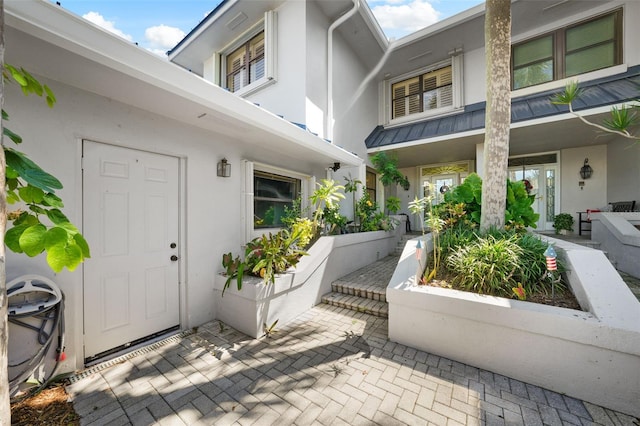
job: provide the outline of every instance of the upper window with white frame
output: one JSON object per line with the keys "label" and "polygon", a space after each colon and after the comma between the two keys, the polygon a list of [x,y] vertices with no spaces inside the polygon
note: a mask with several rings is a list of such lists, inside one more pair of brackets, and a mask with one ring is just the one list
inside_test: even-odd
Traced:
{"label": "upper window with white frame", "polygon": [[230,92],[235,92],[257,81],[265,76],[265,42],[264,31],[261,31],[226,57],[226,87]]}
{"label": "upper window with white frame", "polygon": [[512,86],[514,90],[622,64],[622,9],[617,11],[548,33],[530,40],[513,45],[512,50]]}
{"label": "upper window with white frame", "polygon": [[411,78],[394,83],[391,87],[392,93],[392,119],[452,106],[453,104],[453,97],[452,66],[446,66]]}
{"label": "upper window with white frame", "polygon": [[275,82],[276,44],[276,21],[275,12],[270,11],[265,13],[265,19],[256,25],[242,36],[226,47],[219,55],[219,65],[220,85],[233,93],[245,95],[266,85]]}
{"label": "upper window with white frame", "polygon": [[462,82],[462,66],[463,54],[457,54],[446,60],[387,81],[385,85],[385,90],[388,95],[385,117],[388,124],[399,124],[449,112],[459,108],[463,107]]}

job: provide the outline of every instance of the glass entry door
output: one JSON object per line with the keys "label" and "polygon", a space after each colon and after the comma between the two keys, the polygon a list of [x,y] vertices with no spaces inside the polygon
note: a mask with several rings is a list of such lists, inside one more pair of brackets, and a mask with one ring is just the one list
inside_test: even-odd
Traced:
{"label": "glass entry door", "polygon": [[508,176],[511,181],[518,181],[525,180],[525,184],[528,188],[529,194],[535,197],[534,202],[532,206],[535,212],[540,214],[536,230],[541,231],[553,230],[553,220],[556,213],[557,187],[557,165],[532,165],[534,166],[514,167],[510,167]]}
{"label": "glass entry door", "polygon": [[441,174],[439,175],[425,176],[422,181],[423,189],[423,196],[426,197],[430,196],[429,187],[433,188],[434,192],[432,195],[432,204],[435,205],[439,204],[444,201],[444,194],[452,189],[459,184],[459,174]]}

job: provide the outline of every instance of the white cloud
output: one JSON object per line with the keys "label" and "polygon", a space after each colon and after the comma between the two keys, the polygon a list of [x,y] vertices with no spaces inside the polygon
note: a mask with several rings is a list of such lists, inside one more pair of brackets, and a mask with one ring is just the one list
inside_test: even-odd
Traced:
{"label": "white cloud", "polygon": [[418,30],[437,22],[441,13],[436,11],[430,2],[426,0],[415,0],[408,2],[402,2],[395,0],[387,0],[384,4],[380,4],[373,7],[372,11],[382,28],[388,36],[399,37]]}
{"label": "white cloud", "polygon": [[157,26],[150,27],[145,30],[145,38],[149,45],[149,50],[156,52],[160,51],[164,52],[172,48],[180,41],[184,38],[185,34],[181,29],[164,25],[159,25]]}
{"label": "white cloud", "polygon": [[91,11],[82,16],[83,18],[99,26],[108,31],[129,41],[133,40],[132,36],[127,34],[120,30],[115,27],[115,22],[106,20],[100,13]]}

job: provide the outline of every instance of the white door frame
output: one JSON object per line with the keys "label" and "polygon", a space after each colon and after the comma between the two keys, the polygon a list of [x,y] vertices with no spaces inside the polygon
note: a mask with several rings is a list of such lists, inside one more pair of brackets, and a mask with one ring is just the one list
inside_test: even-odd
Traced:
{"label": "white door frame", "polygon": [[[174,157],[178,160],[178,224],[179,258],[177,262],[178,270],[179,316],[179,330],[189,329],[192,325],[189,320],[188,312],[189,307],[187,281],[187,261],[188,251],[186,226],[187,208],[186,194],[187,188],[187,157],[182,154],[164,151],[144,149],[134,145],[105,142],[97,138],[90,137],[76,136],[76,157],[78,161],[75,176],[77,182],[83,182],[82,160],[84,140],[107,145]],[[80,267],[80,278],[77,284],[75,300],[72,316],[76,318],[74,330],[77,330],[69,337],[76,349],[73,353],[76,368],[83,368],[85,359],[84,346],[84,302],[84,263]],[[82,227],[84,216],[83,202],[81,201],[76,204],[77,217],[80,217],[80,232],[86,232]],[[83,185],[76,185],[76,199],[83,200]]]}
{"label": "white door frame", "polygon": [[[539,169],[540,173],[538,177],[538,187],[540,191],[544,190],[545,194],[538,194],[538,199],[542,200],[541,204],[543,208],[539,210],[540,218],[538,222],[538,231],[548,231],[553,230],[553,220],[549,221],[545,220],[548,198],[546,195],[546,179],[547,171],[554,170],[555,189],[554,194],[554,211],[553,216],[557,215],[560,210],[560,202],[561,198],[560,187],[561,182],[560,175],[560,152],[554,151],[555,152],[533,153],[509,157],[509,159],[525,158],[548,154],[556,154],[556,163],[546,163],[526,165],[524,170],[535,168]],[[522,171],[522,166],[513,166],[508,168],[508,172],[515,171]]]}

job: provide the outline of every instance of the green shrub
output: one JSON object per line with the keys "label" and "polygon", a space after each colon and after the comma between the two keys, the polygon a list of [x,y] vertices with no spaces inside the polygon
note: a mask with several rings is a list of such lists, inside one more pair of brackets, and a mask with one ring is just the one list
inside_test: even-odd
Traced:
{"label": "green shrub", "polygon": [[[546,293],[551,293],[551,280],[546,277],[546,259],[544,253],[549,244],[529,232],[519,236],[517,242],[523,251],[520,260],[521,265],[520,274],[518,281],[522,283],[527,293],[528,294],[541,292]],[[567,287],[561,282],[555,283],[555,291],[563,292]],[[563,271],[563,263],[559,260],[557,260],[558,269],[559,273]]]}
{"label": "green shrub", "polygon": [[357,207],[357,213],[360,225],[360,231],[364,232],[380,230],[379,222],[386,217],[382,213],[382,218],[378,213],[378,204],[370,199],[369,195],[365,192],[358,202]]}
{"label": "green shrub", "polygon": [[468,176],[462,184],[455,187],[453,190],[446,193],[444,198],[446,203],[454,205],[462,203],[464,204],[464,209],[468,218],[474,223],[479,224],[480,222],[482,195],[482,179],[475,173]]}
{"label": "green shrub", "polygon": [[275,234],[268,233],[249,242],[245,251],[244,270],[261,277],[266,284],[275,282],[275,275],[284,272],[290,267],[295,266],[298,262],[301,256],[308,254],[297,247],[304,230],[298,229],[292,232],[284,229]]}
{"label": "green shrub", "polygon": [[308,248],[314,236],[313,228],[313,224],[311,220],[307,218],[298,218],[293,224],[291,228],[291,234],[299,236],[296,245],[299,249],[304,249]]}
{"label": "green shrub", "polygon": [[348,221],[347,217],[340,214],[339,208],[336,204],[332,207],[325,207],[322,216],[325,224],[328,228],[327,234],[329,235],[342,233],[344,231]]}
{"label": "green shrub", "polygon": [[[523,182],[520,181],[514,182],[507,180],[507,189],[505,219],[506,229],[511,229],[522,231],[527,227],[535,228],[540,215],[533,211],[532,205],[535,199],[535,195],[529,195],[526,190]],[[482,179],[476,174],[471,174],[466,178],[464,182],[445,194],[445,203],[452,205],[463,203],[468,220],[478,225],[480,224],[482,196]]]}
{"label": "green shrub", "polygon": [[397,197],[388,197],[385,202],[385,207],[389,214],[396,214],[401,208],[401,200]]}
{"label": "green shrub", "polygon": [[443,231],[440,236],[440,246],[442,258],[445,258],[453,251],[460,247],[464,247],[478,239],[473,229],[460,226],[448,228]]}
{"label": "green shrub", "polygon": [[536,228],[540,214],[534,212],[532,205],[535,199],[535,195],[529,195],[526,190],[524,182],[518,181],[513,182],[507,179],[507,195],[505,217],[505,229],[513,229],[520,232],[524,232],[526,227]]}
{"label": "green shrub", "polygon": [[282,214],[281,221],[283,225],[287,228],[291,230],[293,226],[298,219],[303,217],[303,212],[301,207],[302,199],[298,197],[293,200],[292,206],[284,205],[284,213]]}
{"label": "green shrub", "polygon": [[573,232],[574,219],[572,215],[567,213],[560,213],[554,217],[554,221],[553,226],[555,229],[555,233],[558,234],[560,230],[566,230],[570,232]]}
{"label": "green shrub", "polygon": [[466,246],[460,246],[448,256],[446,262],[450,270],[457,274],[453,282],[468,291],[474,291],[479,293],[510,297],[512,287],[517,286],[517,278],[521,268],[520,260],[523,250],[517,243],[517,235],[509,238],[497,238],[492,235],[486,235]]}

